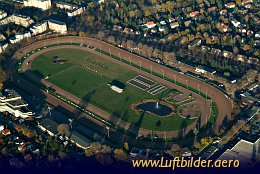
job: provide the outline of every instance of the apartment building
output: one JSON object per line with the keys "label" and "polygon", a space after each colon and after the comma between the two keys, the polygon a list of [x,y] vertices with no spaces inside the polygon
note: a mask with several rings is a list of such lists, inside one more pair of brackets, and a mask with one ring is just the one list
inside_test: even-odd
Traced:
{"label": "apartment building", "polygon": [[24,0],[23,3],[24,1],[24,6],[29,7],[34,7],[39,8],[43,10],[47,10],[51,8],[51,0]]}

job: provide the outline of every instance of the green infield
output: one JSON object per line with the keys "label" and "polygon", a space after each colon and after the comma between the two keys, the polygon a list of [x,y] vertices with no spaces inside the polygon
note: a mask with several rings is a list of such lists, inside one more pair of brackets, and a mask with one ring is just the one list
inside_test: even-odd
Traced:
{"label": "green infield", "polygon": [[[144,90],[142,90],[127,83],[127,81],[139,75],[135,72],[120,66],[120,65],[99,57],[92,53],[76,49],[67,48],[69,49],[58,49],[47,52],[37,57],[32,63],[32,70],[36,72],[53,84],[60,87],[74,95],[130,123],[135,124],[145,129],[166,131],[173,130],[179,130],[191,124],[194,120],[188,120],[176,115],[168,117],[161,117],[155,116],[145,113],[136,112],[131,109],[131,105],[136,102],[146,99],[161,99],[172,90],[168,89],[156,95],[153,95]],[[125,84],[125,88],[121,94],[112,90],[108,84],[115,79]],[[67,60],[64,62],[54,61],[56,60]]]}

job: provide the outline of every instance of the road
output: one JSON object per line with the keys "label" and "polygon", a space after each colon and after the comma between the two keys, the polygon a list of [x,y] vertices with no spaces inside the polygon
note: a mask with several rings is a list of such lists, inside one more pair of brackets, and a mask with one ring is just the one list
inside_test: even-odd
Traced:
{"label": "road", "polygon": [[[217,119],[216,123],[214,127],[215,132],[218,132],[223,120],[225,117],[230,118],[232,109],[232,105],[230,100],[219,90],[205,83],[200,81],[176,72],[168,68],[162,66],[156,63],[125,51],[114,46],[98,40],[90,38],[80,37],[63,37],[53,38],[42,41],[37,42],[33,44],[20,49],[14,54],[13,59],[14,61],[9,64],[8,67],[14,67],[16,61],[20,59],[24,54],[30,51],[50,44],[69,43],[80,43],[90,45],[101,49],[111,53],[112,54],[119,56],[123,59],[130,61],[152,71],[163,75],[166,77],[173,79],[204,92],[208,94],[217,104],[219,108],[219,115]],[[110,119],[125,126],[126,128],[130,126],[129,124],[122,121],[118,121],[118,119],[110,115],[105,114],[102,110],[82,101],[76,97],[57,87],[55,87],[59,93],[64,93],[66,97],[68,97],[77,103],[82,103],[88,107],[93,109],[102,115],[106,116],[106,119]],[[109,58],[106,56],[95,51],[92,52],[112,61],[115,61],[123,66],[124,66],[146,76],[155,80],[169,87],[176,88],[181,88],[151,74],[143,72],[138,69],[125,64],[119,61]],[[203,107],[202,121],[202,125],[206,123],[208,118],[209,110],[209,101],[204,101]],[[45,51],[52,49],[56,49],[59,47],[50,47],[52,48],[45,49],[35,53],[29,59],[27,58],[23,65],[23,70],[25,71],[31,66],[26,66],[27,62],[35,58],[39,54],[41,54]],[[150,130],[140,129],[138,134],[148,135],[152,132]],[[167,138],[177,134],[179,131],[174,131],[167,133]],[[166,135],[162,132],[157,131],[156,135],[160,137],[164,137]],[[196,94],[194,94],[201,104],[204,99]],[[194,128],[194,124],[185,130],[185,134],[186,133]],[[87,48],[77,46],[77,49],[83,49],[89,51],[92,51]],[[52,86],[46,81],[42,79],[40,80],[48,86]],[[15,68],[8,68],[10,73],[14,73]],[[188,92],[184,88],[179,89]],[[75,47],[74,45],[69,47]],[[44,94],[47,96],[50,94]]]}

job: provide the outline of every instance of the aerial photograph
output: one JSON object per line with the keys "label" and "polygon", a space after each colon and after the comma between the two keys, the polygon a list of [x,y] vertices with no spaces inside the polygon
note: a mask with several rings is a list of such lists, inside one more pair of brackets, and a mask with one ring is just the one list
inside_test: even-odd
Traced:
{"label": "aerial photograph", "polygon": [[78,173],[149,174],[157,173],[210,174],[257,173],[260,169],[260,0],[0,0],[0,173],[32,174],[74,174]]}

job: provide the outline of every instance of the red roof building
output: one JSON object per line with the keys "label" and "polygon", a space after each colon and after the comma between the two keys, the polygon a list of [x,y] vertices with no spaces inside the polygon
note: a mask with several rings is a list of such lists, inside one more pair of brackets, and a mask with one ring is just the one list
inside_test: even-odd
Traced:
{"label": "red roof building", "polygon": [[190,17],[194,17],[200,13],[199,11],[196,11],[192,12],[188,15],[190,15]]}
{"label": "red roof building", "polygon": [[7,129],[4,129],[2,132],[2,134],[6,136],[6,135],[10,135],[11,133],[11,131]]}
{"label": "red roof building", "polygon": [[215,11],[219,8],[215,7],[217,6],[213,6],[207,9],[209,12]]}

